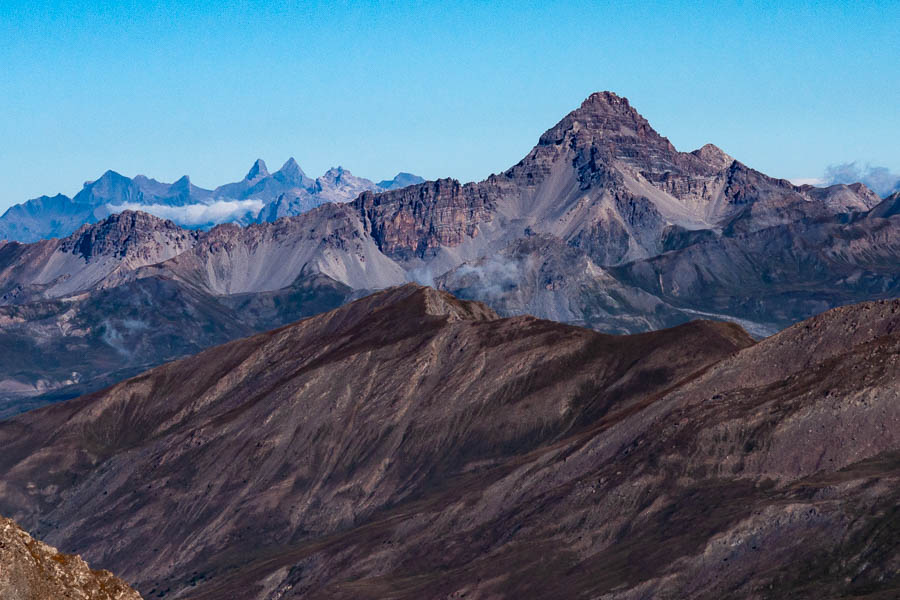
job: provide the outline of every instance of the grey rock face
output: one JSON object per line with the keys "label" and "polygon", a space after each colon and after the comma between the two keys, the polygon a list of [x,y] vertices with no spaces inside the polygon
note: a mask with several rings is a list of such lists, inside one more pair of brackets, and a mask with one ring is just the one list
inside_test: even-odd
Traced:
{"label": "grey rock face", "polygon": [[516,240],[498,253],[456,267],[436,280],[435,285],[461,298],[482,300],[505,316],[540,314],[545,318],[584,326],[608,333],[634,333],[669,327],[695,319],[697,315],[676,309],[641,289],[622,284],[605,269],[596,265],[585,252],[554,237],[545,235],[533,235]]}

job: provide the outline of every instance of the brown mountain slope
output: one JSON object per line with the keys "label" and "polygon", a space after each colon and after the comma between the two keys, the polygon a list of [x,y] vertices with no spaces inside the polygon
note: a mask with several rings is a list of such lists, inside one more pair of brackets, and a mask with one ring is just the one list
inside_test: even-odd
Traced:
{"label": "brown mountain slope", "polygon": [[[626,409],[752,341],[737,326],[699,322],[663,332],[620,338],[531,318],[501,319],[481,304],[464,302],[426,288],[405,285],[279,330],[236,342],[160,368],[98,394],[42,409],[0,424],[0,443],[6,450],[0,458],[0,507],[50,539],[122,574],[147,594],[185,589],[200,576],[217,582],[247,561],[305,545],[363,523],[399,504],[424,501],[434,492],[445,493],[453,480],[509,469],[508,462],[581,430],[612,407]],[[335,576],[325,571],[322,585]]]}
{"label": "brown mountain slope", "polygon": [[121,574],[148,595],[185,598],[749,598],[896,597],[900,584],[900,301],[863,304],[832,311],[756,344],[734,324],[696,322],[648,334],[617,337],[526,317],[500,319],[486,307],[425,288],[406,286],[373,295],[328,313],[155,369],[102,392],[0,422],[0,508],[47,539]]}
{"label": "brown mountain slope", "polygon": [[0,600],[60,600],[64,598],[74,600],[140,600],[140,595],[130,588],[123,582],[107,571],[92,571],[80,557],[58,553],[55,549],[34,539],[10,520],[0,516]]}

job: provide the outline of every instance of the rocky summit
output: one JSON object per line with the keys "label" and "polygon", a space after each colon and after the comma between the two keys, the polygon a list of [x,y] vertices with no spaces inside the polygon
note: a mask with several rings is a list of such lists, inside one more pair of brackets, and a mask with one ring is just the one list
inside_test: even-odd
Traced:
{"label": "rocky summit", "polygon": [[614,336],[527,316],[502,318],[486,306],[412,284],[379,292],[320,315],[156,368],[105,390],[0,422],[0,508],[45,540],[119,574],[148,597],[189,598],[777,598],[896,597],[900,592],[897,511],[900,495],[900,301],[866,303],[832,310],[757,343],[737,325],[703,320],[644,334]]}

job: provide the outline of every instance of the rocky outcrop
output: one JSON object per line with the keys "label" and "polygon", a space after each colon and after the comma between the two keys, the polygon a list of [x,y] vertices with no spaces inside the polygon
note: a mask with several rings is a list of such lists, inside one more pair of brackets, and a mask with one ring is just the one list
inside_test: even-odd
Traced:
{"label": "rocky outcrop", "polygon": [[174,222],[157,218],[146,213],[134,211],[124,211],[109,217],[96,225],[86,225],[70,236],[62,240],[59,246],[59,251],[79,256],[88,262],[99,257],[108,256],[125,259],[125,264],[131,268],[160,262],[190,249],[197,240],[197,234],[178,227]]}
{"label": "rocky outcrop", "polygon": [[722,170],[731,165],[734,160],[732,157],[713,144],[706,144],[700,148],[691,152],[691,153],[699,158],[704,162],[717,170]]}
{"label": "rocky outcrop", "polygon": [[0,600],[58,600],[64,598],[75,600],[140,600],[141,596],[122,581],[107,571],[90,569],[80,557],[60,553],[54,548],[34,539],[10,520],[0,516]]}
{"label": "rocky outcrop", "polygon": [[54,298],[115,285],[129,272],[143,266],[159,263],[189,250],[197,241],[196,233],[184,230],[173,223],[141,212],[125,211],[92,225],[85,225],[67,238],[47,240],[29,245],[9,243],[0,250],[0,305],[18,304],[41,299]]}
{"label": "rocky outcrop", "polygon": [[398,260],[432,257],[440,247],[457,246],[466,239],[478,236],[478,224],[490,220],[493,207],[490,194],[477,185],[461,185],[457,180],[445,179],[413,186],[396,191],[377,194],[369,192],[361,194],[352,206],[359,211],[367,231],[377,243],[379,248],[385,255]]}

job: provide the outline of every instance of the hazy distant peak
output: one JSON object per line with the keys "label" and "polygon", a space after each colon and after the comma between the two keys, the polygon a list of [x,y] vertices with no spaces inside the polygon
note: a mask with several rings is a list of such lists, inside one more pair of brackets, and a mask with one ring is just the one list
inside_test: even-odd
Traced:
{"label": "hazy distant peak", "polygon": [[419,176],[406,172],[399,172],[392,180],[383,180],[377,183],[378,187],[387,190],[398,189],[425,182],[425,179]]}
{"label": "hazy distant peak", "polygon": [[278,172],[290,178],[294,178],[298,179],[306,177],[305,174],[293,157],[290,157],[279,170]]}
{"label": "hazy distant peak", "polygon": [[84,183],[84,187],[88,187],[96,184],[111,183],[126,181],[130,181],[128,178],[113,170],[106,170],[97,180],[87,181]]}
{"label": "hazy distant peak", "polygon": [[333,183],[340,182],[344,177],[353,178],[352,173],[340,166],[332,167],[325,172],[320,179]]}
{"label": "hazy distant peak", "polygon": [[189,190],[192,186],[190,179],[188,175],[184,175],[171,184],[170,188],[178,190]]}
{"label": "hazy distant peak", "polygon": [[262,177],[268,176],[269,174],[266,164],[260,157],[253,163],[244,180],[251,180],[256,179]]}

